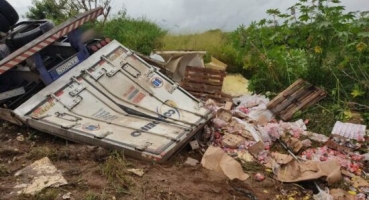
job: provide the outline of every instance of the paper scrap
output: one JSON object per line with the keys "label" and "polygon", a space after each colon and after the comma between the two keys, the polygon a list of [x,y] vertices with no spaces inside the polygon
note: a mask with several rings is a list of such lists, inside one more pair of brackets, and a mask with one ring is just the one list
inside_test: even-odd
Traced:
{"label": "paper scrap", "polygon": [[14,188],[18,191],[18,194],[22,193],[29,194],[34,194],[40,191],[45,188],[50,187],[58,187],[67,184],[67,182],[64,178],[61,173],[51,162],[48,157],[44,157],[28,166],[15,173],[15,176],[18,177],[19,182],[17,184]]}
{"label": "paper scrap", "polygon": [[212,146],[209,146],[202,159],[201,163],[204,168],[222,173],[232,180],[234,179],[245,180],[250,176],[244,172],[240,164],[235,160],[224,152],[221,148]]}

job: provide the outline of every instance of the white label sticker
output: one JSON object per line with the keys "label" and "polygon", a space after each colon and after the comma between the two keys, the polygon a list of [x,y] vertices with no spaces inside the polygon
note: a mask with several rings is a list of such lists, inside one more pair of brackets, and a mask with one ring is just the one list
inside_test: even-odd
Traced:
{"label": "white label sticker", "polygon": [[80,61],[79,60],[77,56],[75,56],[75,57],[65,63],[56,69],[57,74],[60,75],[67,71],[67,70],[71,68],[76,64]]}

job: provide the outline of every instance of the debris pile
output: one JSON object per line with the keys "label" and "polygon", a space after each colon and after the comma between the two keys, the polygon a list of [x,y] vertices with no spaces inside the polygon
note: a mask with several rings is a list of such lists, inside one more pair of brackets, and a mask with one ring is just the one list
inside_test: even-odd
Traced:
{"label": "debris pile", "polygon": [[[206,103],[207,108],[211,110],[215,116],[211,123],[202,136],[202,145],[205,141],[209,146],[204,155],[201,163],[205,168],[221,172],[230,178],[244,180],[250,176],[243,171],[241,166],[247,165],[253,162],[257,162],[273,173],[274,178],[279,181],[289,183],[297,183],[303,181],[309,181],[316,186],[318,193],[314,195],[314,199],[337,199],[345,197],[345,199],[365,199],[369,192],[369,185],[366,172],[369,167],[369,154],[364,154],[369,149],[365,142],[369,139],[366,135],[366,126],[347,123],[337,122],[329,136],[308,131],[306,125],[310,121],[301,119],[294,122],[278,121],[270,109],[270,101],[264,95],[245,95],[225,104],[218,104],[213,100],[209,99]],[[340,188],[329,190],[328,187],[341,182],[348,186],[349,190],[345,191]],[[253,178],[258,181],[262,181],[266,178],[263,172],[254,173]],[[327,188],[323,190],[318,186],[324,184]],[[277,106],[285,103],[280,101]]]}

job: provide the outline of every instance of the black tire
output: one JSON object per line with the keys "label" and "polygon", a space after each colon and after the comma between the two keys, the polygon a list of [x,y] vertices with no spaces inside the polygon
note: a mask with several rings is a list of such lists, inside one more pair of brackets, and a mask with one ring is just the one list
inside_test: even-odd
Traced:
{"label": "black tire", "polygon": [[0,0],[0,14],[2,14],[9,22],[10,26],[11,26],[15,25],[18,21],[19,20],[19,16],[15,9],[5,0]]}
{"label": "black tire", "polygon": [[[54,28],[54,25],[52,21],[46,20],[45,24],[41,30],[41,23],[27,24],[22,25],[24,27],[17,27],[19,28],[17,29],[21,29],[25,28],[23,31],[17,32],[16,32],[6,39],[6,43],[10,49],[14,51],[14,50],[19,48],[32,41],[46,32]],[[28,26],[26,28],[24,26]]]}
{"label": "black tire", "polygon": [[5,33],[9,31],[10,27],[10,25],[7,19],[1,14],[0,15],[0,32],[4,32]]}
{"label": "black tire", "polygon": [[10,51],[8,47],[4,44],[0,44],[0,60],[4,59],[6,57],[10,54]]}

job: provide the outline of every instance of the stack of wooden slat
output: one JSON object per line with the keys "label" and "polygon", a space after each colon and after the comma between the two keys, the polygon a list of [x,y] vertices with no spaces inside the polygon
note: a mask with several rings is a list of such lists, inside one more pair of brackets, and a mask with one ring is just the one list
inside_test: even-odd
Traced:
{"label": "stack of wooden slat", "polygon": [[210,98],[215,100],[219,102],[223,102],[228,96],[222,93],[222,89],[224,77],[226,76],[226,72],[223,70],[219,70],[207,68],[196,67],[188,66],[186,69],[184,78],[182,79],[181,86],[193,95],[198,98],[205,101]]}
{"label": "stack of wooden slat", "polygon": [[295,113],[300,110],[308,107],[316,103],[322,99],[326,96],[326,92],[322,89],[314,86],[307,82],[301,79],[299,79],[291,85],[271,101],[269,103],[267,107],[271,111],[282,119],[286,121],[292,118]]}

